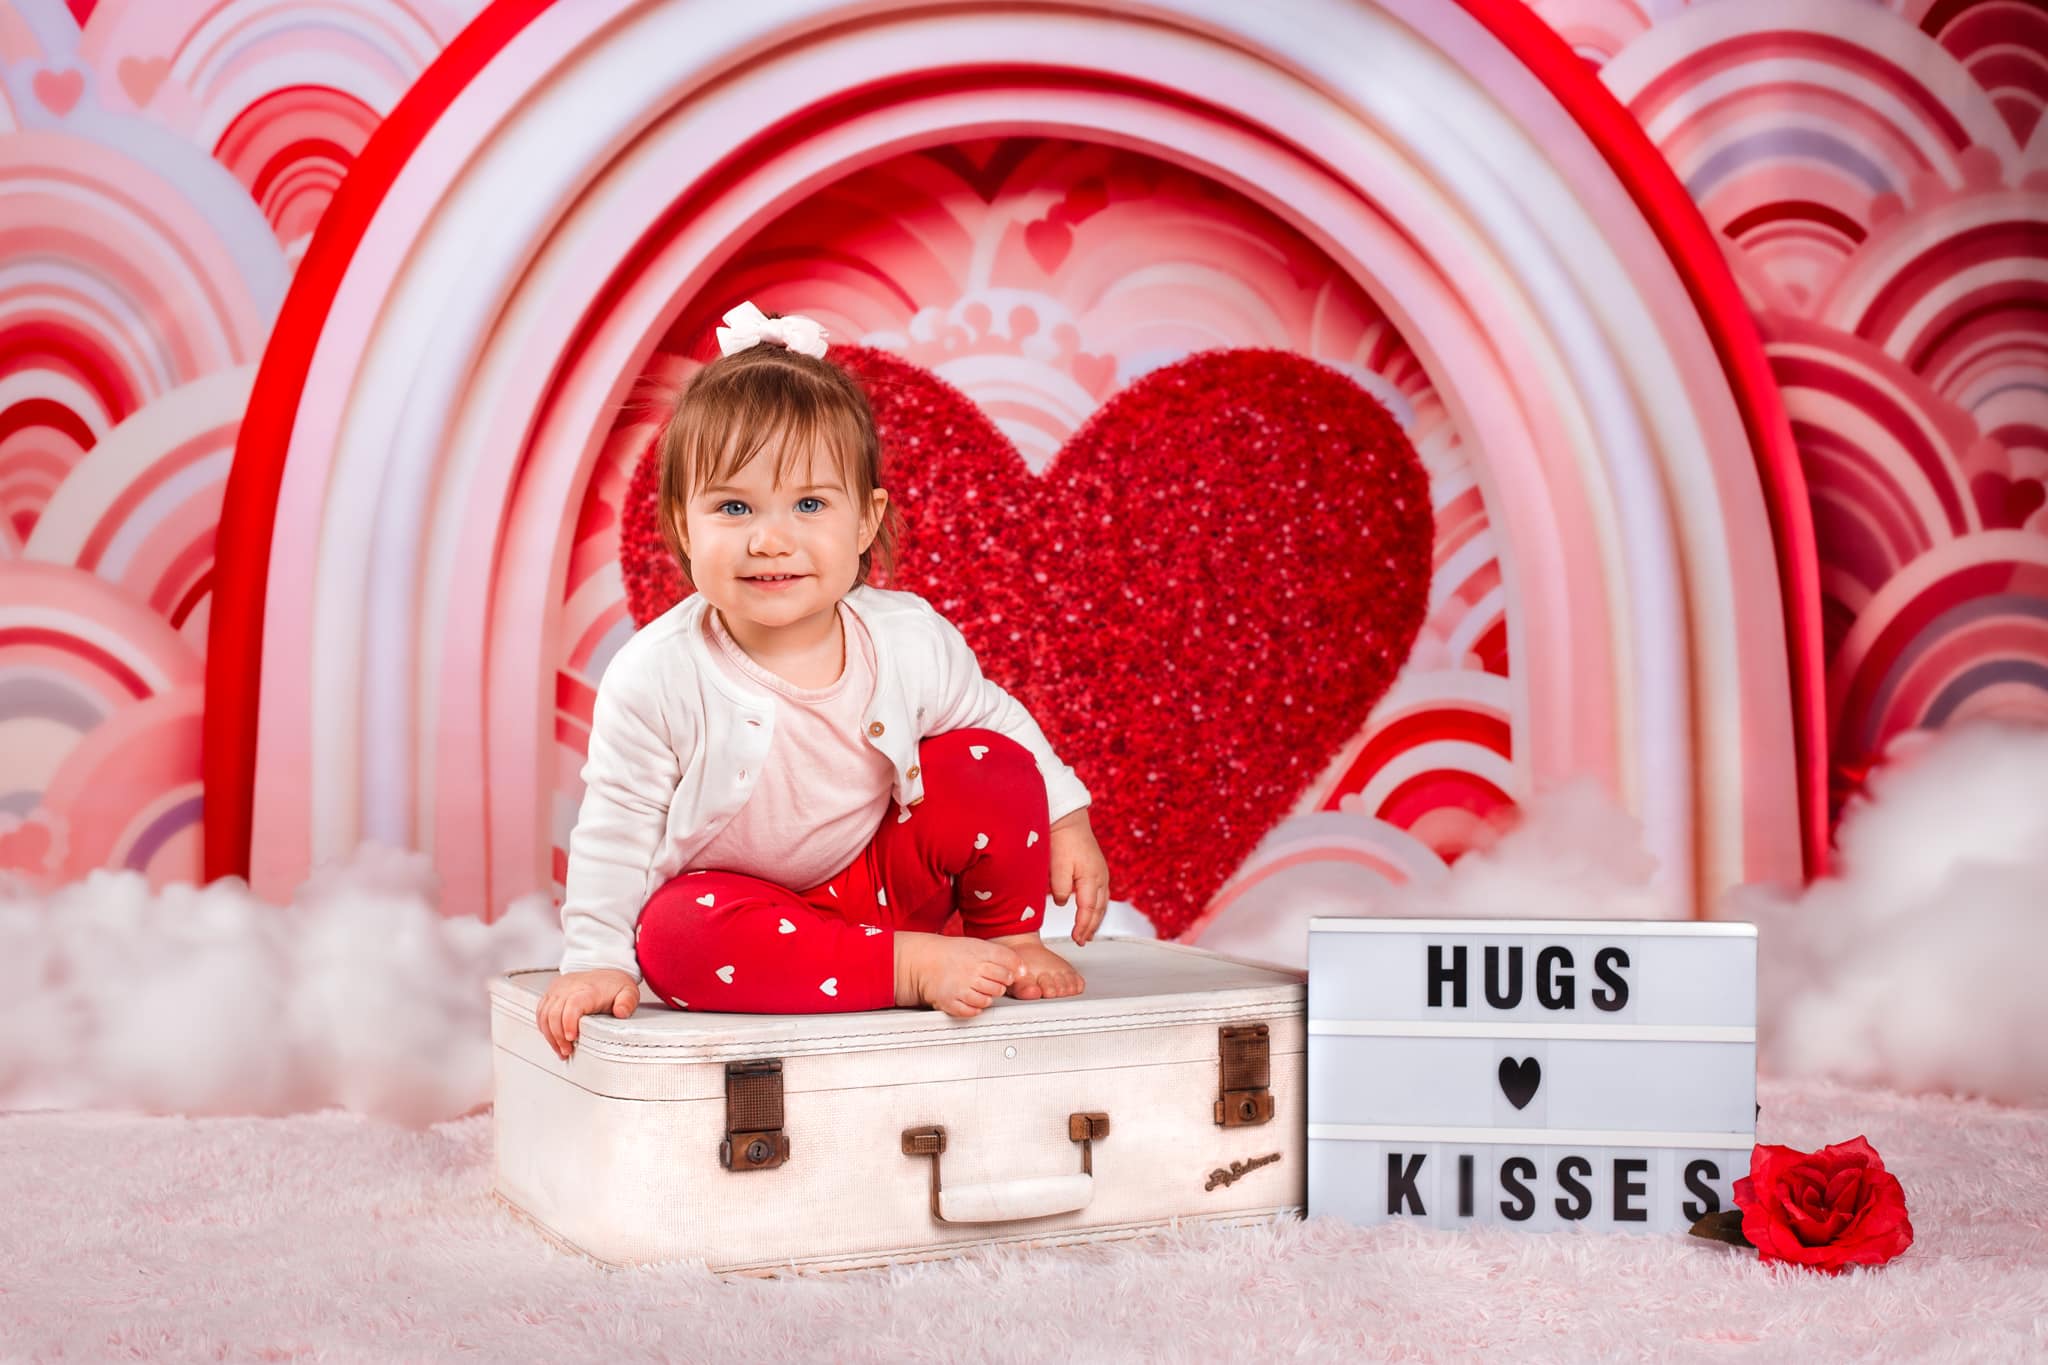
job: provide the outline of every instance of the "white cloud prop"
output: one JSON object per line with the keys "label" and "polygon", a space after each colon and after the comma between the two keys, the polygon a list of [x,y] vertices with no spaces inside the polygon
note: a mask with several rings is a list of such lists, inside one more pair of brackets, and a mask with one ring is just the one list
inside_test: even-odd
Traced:
{"label": "white cloud prop", "polygon": [[1832,872],[1799,894],[1748,887],[1730,895],[1720,916],[1757,922],[1760,936],[1759,1024],[1761,1065],[1774,1073],[1821,1075],[1908,1091],[1937,1091],[2028,1105],[2048,1104],[2048,824],[2048,730],[1982,720],[1899,737],[1839,822]]}
{"label": "white cloud prop", "polygon": [[[1683,902],[1651,885],[1657,861],[1645,850],[1641,823],[1620,809],[1595,780],[1581,777],[1548,790],[1481,830],[1475,847],[1450,868],[1418,857],[1416,879],[1400,886],[1335,855],[1281,864],[1245,891],[1194,940],[1203,948],[1296,968],[1306,966],[1308,923],[1314,917],[1508,918],[1546,919],[1673,918],[1683,912]],[[1310,820],[1328,827],[1347,819],[1369,821],[1365,816],[1323,812],[1279,826],[1268,839],[1307,835]]]}
{"label": "white cloud prop", "polygon": [[493,924],[437,912],[438,884],[425,855],[366,847],[345,863],[320,869],[282,908],[255,898],[239,878],[153,890],[136,872],[100,871],[42,896],[0,886],[0,1109],[124,1109],[158,1113],[271,1115],[339,1107],[417,1127],[465,1113],[490,1099],[487,978],[513,968],[554,965],[562,947],[557,915],[545,894],[524,898]]}
{"label": "white cloud prop", "polygon": [[[338,1107],[418,1127],[475,1110],[490,1098],[487,978],[508,969],[551,965],[560,958],[560,924],[546,895],[522,899],[493,925],[437,912],[438,884],[424,855],[368,847],[314,874],[286,907],[258,901],[238,879],[152,891],[138,873],[103,871],[42,896],[0,884],[0,1110],[103,1108],[191,1114],[280,1114]],[[1766,1070],[2031,1104],[2048,1103],[2048,786],[2048,729],[1970,722],[1896,743],[1840,824],[1834,874],[1800,893],[1743,887],[1718,908],[1722,916],[1760,924],[1760,1057]],[[1637,823],[1589,781],[1541,795],[1503,835],[1427,884],[1376,889],[1369,903],[1295,904],[1296,912],[1531,918],[1668,918]],[[1118,901],[1103,931],[1149,934],[1149,925]],[[1059,933],[1072,917],[1052,906],[1045,931]],[[1299,942],[1303,919],[1264,947]]]}
{"label": "white cloud prop", "polygon": [[1621,809],[1594,779],[1581,777],[1539,794],[1487,843],[1468,852],[1438,881],[1389,889],[1375,914],[1411,917],[1554,919],[1665,919],[1683,917],[1683,900],[1652,885],[1658,863],[1645,847],[1641,822]]}
{"label": "white cloud prop", "polygon": [[[0,878],[0,1110],[107,1109],[156,1113],[277,1115],[336,1107],[419,1127],[473,1111],[490,1100],[491,1070],[487,980],[506,970],[554,966],[563,948],[558,913],[545,894],[521,899],[493,924],[438,913],[439,882],[426,855],[365,845],[348,860],[317,869],[285,907],[259,900],[239,878],[153,890],[139,873],[106,870],[40,895]],[[1151,925],[1123,902],[1113,902],[1101,931],[1151,937]],[[1071,931],[1073,903],[1047,903],[1047,934]]]}

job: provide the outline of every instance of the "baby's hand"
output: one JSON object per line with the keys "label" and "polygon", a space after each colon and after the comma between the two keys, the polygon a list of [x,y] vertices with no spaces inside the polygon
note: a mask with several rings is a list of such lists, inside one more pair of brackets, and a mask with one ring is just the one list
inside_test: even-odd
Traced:
{"label": "baby's hand", "polygon": [[1075,926],[1071,938],[1077,947],[1089,942],[1105,915],[1108,898],[1108,874],[1106,861],[1089,825],[1085,806],[1062,817],[1050,828],[1050,889],[1055,900],[1066,901],[1071,894],[1075,901]]}
{"label": "baby's hand", "polygon": [[569,1057],[578,1033],[578,1023],[584,1015],[609,1010],[621,1018],[629,1017],[638,1006],[639,986],[629,974],[614,968],[561,973],[550,986],[537,1012],[537,1021],[542,1034],[562,1057]]}

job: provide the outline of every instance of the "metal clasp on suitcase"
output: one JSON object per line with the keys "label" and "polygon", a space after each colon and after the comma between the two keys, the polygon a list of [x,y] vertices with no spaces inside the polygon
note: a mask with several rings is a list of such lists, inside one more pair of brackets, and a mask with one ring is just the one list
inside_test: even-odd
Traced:
{"label": "metal clasp on suitcase", "polygon": [[1215,1123],[1225,1127],[1257,1126],[1268,1122],[1274,1115],[1274,1101],[1270,1091],[1270,1040],[1268,1024],[1222,1026],[1219,1030],[1220,1074],[1219,1083],[1220,1095],[1214,1106]]}
{"label": "metal clasp on suitcase", "polygon": [[728,1064],[726,1071],[726,1136],[720,1147],[721,1165],[736,1172],[777,1168],[788,1160],[791,1148],[789,1138],[783,1134],[784,1118],[782,1064],[778,1058]]}
{"label": "metal clasp on suitcase", "polygon": [[952,1223],[982,1223],[1039,1218],[1083,1209],[1092,1200],[1092,1142],[1106,1137],[1111,1127],[1107,1113],[1072,1113],[1068,1120],[1068,1139],[1081,1145],[1081,1174],[1032,1178],[942,1189],[940,1157],[947,1147],[947,1132],[940,1124],[904,1129],[901,1148],[906,1156],[931,1158],[930,1187],[931,1208],[934,1220]]}

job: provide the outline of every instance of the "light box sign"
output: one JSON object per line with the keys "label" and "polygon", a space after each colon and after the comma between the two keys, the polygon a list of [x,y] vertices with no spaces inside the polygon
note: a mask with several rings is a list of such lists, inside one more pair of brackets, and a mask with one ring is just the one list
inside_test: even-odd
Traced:
{"label": "light box sign", "polygon": [[1585,1227],[1667,1233],[1731,1205],[1732,1182],[1747,1173],[1755,1126],[1756,930],[1749,924],[1652,921],[1437,920],[1317,917],[1310,920],[1308,1000],[1308,1211],[1368,1224],[1404,1219],[1436,1226]]}

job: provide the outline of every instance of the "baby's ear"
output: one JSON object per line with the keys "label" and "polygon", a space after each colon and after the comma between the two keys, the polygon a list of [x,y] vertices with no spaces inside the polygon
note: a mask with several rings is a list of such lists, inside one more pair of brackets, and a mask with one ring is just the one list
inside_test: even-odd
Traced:
{"label": "baby's ear", "polygon": [[879,533],[887,510],[888,494],[885,489],[877,488],[872,491],[870,503],[863,520],[864,549],[871,545]]}

